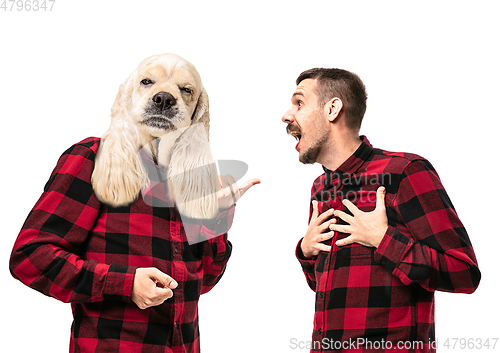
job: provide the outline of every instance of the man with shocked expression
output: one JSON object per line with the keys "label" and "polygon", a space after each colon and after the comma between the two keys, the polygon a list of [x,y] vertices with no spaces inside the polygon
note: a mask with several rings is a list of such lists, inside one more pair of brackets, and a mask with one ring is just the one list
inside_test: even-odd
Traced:
{"label": "man with shocked expression", "polygon": [[[310,69],[299,75],[291,106],[281,120],[287,124],[287,132],[298,139],[296,149],[299,153],[299,161],[306,164],[321,163],[325,172],[314,181],[311,193],[311,204],[308,229],[296,247],[296,254],[310,288],[316,292],[316,306],[311,352],[337,351],[349,348],[374,348],[383,351],[406,342],[417,352],[433,352],[435,348],[434,315],[434,290],[454,292],[473,293],[479,284],[480,274],[470,240],[435,170],[427,160],[415,154],[390,152],[373,147],[365,136],[358,135],[366,107],[366,91],[363,82],[353,73],[338,69]],[[404,348],[397,352],[411,351]]]}

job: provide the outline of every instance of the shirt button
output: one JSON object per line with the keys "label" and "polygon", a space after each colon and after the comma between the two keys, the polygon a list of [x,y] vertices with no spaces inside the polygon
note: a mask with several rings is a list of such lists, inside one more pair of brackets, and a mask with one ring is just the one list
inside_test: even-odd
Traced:
{"label": "shirt button", "polygon": [[319,293],[319,298],[323,298],[323,293],[321,293],[323,292]]}
{"label": "shirt button", "polygon": [[322,328],[318,329],[318,331],[317,331],[320,336],[322,333],[322,329],[320,329]]}
{"label": "shirt button", "polygon": [[216,224],[219,225],[221,224],[221,220],[220,219],[216,221]]}
{"label": "shirt button", "polygon": [[174,327],[177,327],[177,322],[174,322]]}
{"label": "shirt button", "polygon": [[178,249],[176,246],[174,249],[175,253],[178,253]]}

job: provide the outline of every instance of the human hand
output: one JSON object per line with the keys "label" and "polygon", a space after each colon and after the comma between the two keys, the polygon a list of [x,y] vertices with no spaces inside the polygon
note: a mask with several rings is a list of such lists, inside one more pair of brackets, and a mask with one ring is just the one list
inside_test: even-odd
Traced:
{"label": "human hand", "polygon": [[336,246],[343,246],[356,243],[369,247],[378,247],[382,239],[386,232],[388,226],[388,222],[385,205],[385,188],[380,186],[377,190],[376,207],[373,211],[369,212],[360,211],[353,203],[346,199],[343,200],[343,203],[354,216],[338,210],[333,214],[348,223],[348,225],[342,225],[334,224],[330,225],[330,229],[334,231],[351,234],[349,236],[336,242]]}
{"label": "human hand", "polygon": [[137,268],[135,274],[131,299],[139,308],[143,310],[150,307],[160,305],[166,300],[172,297],[173,295],[172,289],[175,289],[179,284],[169,276],[165,274],[156,268],[151,267],[149,268]]}
{"label": "human hand", "polygon": [[322,243],[333,237],[334,233],[333,231],[326,233],[322,233],[328,229],[329,225],[332,224],[332,220],[326,220],[333,215],[334,210],[330,209],[319,215],[318,206],[318,202],[314,199],[312,202],[313,209],[309,225],[305,235],[301,243],[301,249],[305,258],[311,258],[319,254],[320,251],[325,251],[329,252],[332,247]]}
{"label": "human hand", "polygon": [[227,209],[233,206],[246,192],[252,186],[260,183],[260,180],[255,178],[251,179],[246,182],[240,187],[238,187],[235,180],[230,174],[224,176],[220,175],[218,176],[219,182],[221,189],[217,193],[219,209],[222,210]]}

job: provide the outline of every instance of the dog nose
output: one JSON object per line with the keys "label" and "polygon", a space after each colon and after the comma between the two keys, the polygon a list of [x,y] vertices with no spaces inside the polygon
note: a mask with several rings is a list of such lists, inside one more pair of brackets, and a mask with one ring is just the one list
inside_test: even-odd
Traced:
{"label": "dog nose", "polygon": [[176,104],[176,100],[175,97],[171,94],[167,92],[160,92],[156,94],[155,94],[152,99],[155,105],[159,108],[163,110],[163,109],[167,109]]}

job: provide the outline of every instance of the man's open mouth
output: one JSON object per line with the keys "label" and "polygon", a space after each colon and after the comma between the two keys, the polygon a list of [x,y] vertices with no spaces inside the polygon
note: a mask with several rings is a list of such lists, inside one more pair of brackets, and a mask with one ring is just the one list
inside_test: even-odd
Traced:
{"label": "man's open mouth", "polygon": [[296,130],[293,130],[288,133],[293,136],[294,136],[299,142],[301,138],[301,134],[300,131]]}
{"label": "man's open mouth", "polygon": [[298,142],[295,148],[297,150],[300,143],[301,137],[302,139],[302,134],[300,130],[300,129],[292,127],[290,126],[292,125],[287,125],[286,132],[294,137],[295,137]]}

